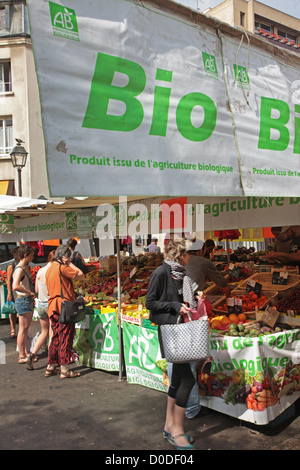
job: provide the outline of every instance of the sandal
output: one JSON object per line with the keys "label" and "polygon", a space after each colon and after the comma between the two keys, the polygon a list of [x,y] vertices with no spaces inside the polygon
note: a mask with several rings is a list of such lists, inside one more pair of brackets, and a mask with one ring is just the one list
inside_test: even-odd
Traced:
{"label": "sandal", "polygon": [[18,359],[18,363],[21,364],[26,364],[27,362],[27,358],[28,360],[27,356],[23,357],[19,356]]}
{"label": "sandal", "polygon": [[33,363],[37,361],[35,361],[36,358],[34,354],[30,354],[27,359],[27,363],[26,368],[28,370],[34,370]]}
{"label": "sandal", "polygon": [[180,446],[175,443],[175,439],[176,439],[182,436],[186,437],[186,435],[185,434],[181,434],[176,436],[172,436],[169,432],[169,436],[167,438],[170,443],[177,449],[175,450],[194,450],[194,448],[192,444],[188,444],[187,446]]}
{"label": "sandal", "polygon": [[[185,437],[187,441],[191,444],[195,442],[195,439],[191,436],[188,434],[184,434]],[[163,430],[163,434],[162,432],[163,438],[167,439],[171,436],[172,437],[171,433],[170,433],[165,430]]]}
{"label": "sandal", "polygon": [[45,374],[44,373],[45,377],[49,377],[53,376],[58,375],[59,371],[56,368],[56,367],[53,369],[46,369]]}
{"label": "sandal", "polygon": [[71,370],[66,371],[68,372],[62,372],[61,370],[60,377],[62,379],[69,378],[73,378],[81,376],[79,372],[75,372]]}

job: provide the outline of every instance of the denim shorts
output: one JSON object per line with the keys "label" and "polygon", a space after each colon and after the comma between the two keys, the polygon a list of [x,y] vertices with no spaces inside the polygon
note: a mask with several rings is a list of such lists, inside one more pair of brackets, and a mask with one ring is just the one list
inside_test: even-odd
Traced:
{"label": "denim shorts", "polygon": [[15,305],[17,312],[18,315],[21,315],[25,313],[29,313],[33,312],[34,308],[34,298],[31,296],[26,297],[26,296],[17,295],[15,299]]}
{"label": "denim shorts", "polygon": [[38,301],[37,310],[38,317],[41,319],[47,319],[48,317],[48,302],[44,302]]}

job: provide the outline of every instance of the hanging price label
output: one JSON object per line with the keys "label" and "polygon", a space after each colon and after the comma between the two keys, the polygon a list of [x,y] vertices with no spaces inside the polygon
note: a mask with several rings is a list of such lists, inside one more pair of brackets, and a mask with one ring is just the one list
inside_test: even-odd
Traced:
{"label": "hanging price label", "polygon": [[247,283],[246,288],[247,292],[251,292],[252,291],[260,297],[261,297],[262,285],[253,279],[249,279]]}

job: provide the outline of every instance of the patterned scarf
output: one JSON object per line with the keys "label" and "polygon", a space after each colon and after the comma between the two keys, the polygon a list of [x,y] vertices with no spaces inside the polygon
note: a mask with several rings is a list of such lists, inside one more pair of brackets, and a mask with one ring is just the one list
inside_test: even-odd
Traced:
{"label": "patterned scarf", "polygon": [[183,281],[183,298],[184,302],[187,302],[190,308],[196,308],[197,303],[194,297],[194,293],[191,280],[186,274],[186,268],[177,262],[173,261],[165,260],[165,263],[169,265],[171,268],[171,273],[173,277],[177,280]]}

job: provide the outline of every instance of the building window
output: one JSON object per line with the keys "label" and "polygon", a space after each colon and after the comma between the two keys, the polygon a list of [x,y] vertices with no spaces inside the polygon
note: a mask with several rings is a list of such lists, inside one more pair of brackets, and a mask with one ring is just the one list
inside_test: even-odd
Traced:
{"label": "building window", "polygon": [[12,151],[13,145],[13,132],[12,119],[11,117],[9,118],[4,118],[0,119],[0,156],[5,156],[5,157],[9,156],[10,152]]}
{"label": "building window", "polygon": [[0,62],[0,93],[4,93],[13,91],[12,90],[11,77],[11,65],[9,61],[5,61],[7,62]]}
{"label": "building window", "polygon": [[240,12],[240,25],[244,27],[245,25],[245,14],[244,12]]}
{"label": "building window", "polygon": [[[6,5],[2,5],[2,1],[0,1],[0,36],[4,36],[20,34],[24,33],[30,35],[30,32],[27,8],[25,4],[18,2],[14,2],[12,0],[8,1],[5,1]],[[7,4],[9,3],[14,5]]]}
{"label": "building window", "polygon": [[265,32],[273,33],[273,27],[264,23],[263,23],[256,21],[255,24],[255,29],[257,33],[259,30],[263,30]]}
{"label": "building window", "polygon": [[10,6],[8,5],[4,5],[6,6],[0,6],[0,32],[6,33],[10,31]]}
{"label": "building window", "polygon": [[278,35],[287,43],[292,43],[296,44],[297,43],[297,39],[296,36],[294,36],[284,31],[280,30],[278,30]]}

